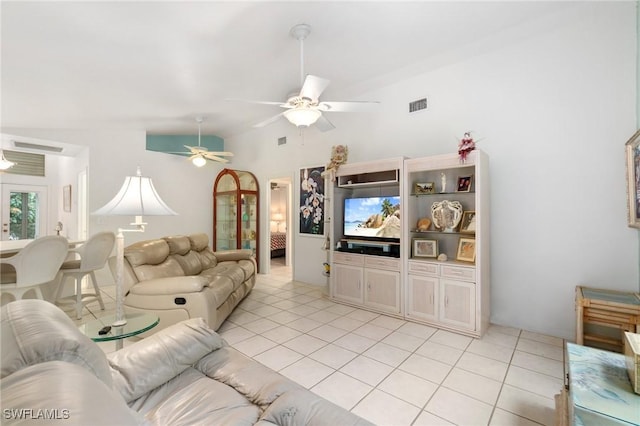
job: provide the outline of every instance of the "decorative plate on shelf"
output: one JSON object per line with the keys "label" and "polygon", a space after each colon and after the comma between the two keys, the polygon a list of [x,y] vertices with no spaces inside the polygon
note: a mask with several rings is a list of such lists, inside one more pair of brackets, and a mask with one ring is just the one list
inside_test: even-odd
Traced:
{"label": "decorative plate on shelf", "polygon": [[431,212],[434,226],[437,230],[445,232],[453,232],[457,227],[462,217],[463,209],[460,202],[456,201],[442,200],[444,201],[434,202],[431,208]]}

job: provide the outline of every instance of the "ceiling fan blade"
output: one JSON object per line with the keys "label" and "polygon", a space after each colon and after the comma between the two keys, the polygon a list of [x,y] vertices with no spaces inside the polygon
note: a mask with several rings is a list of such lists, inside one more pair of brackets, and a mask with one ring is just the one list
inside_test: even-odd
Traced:
{"label": "ceiling fan blade", "polygon": [[268,125],[278,120],[282,115],[283,117],[284,112],[283,112],[276,115],[258,123],[254,124],[252,127],[257,128],[263,127]]}
{"label": "ceiling fan blade", "polygon": [[281,107],[286,108],[290,107],[285,103],[276,101],[261,101],[255,100],[233,99],[226,99],[226,101],[240,102],[257,104],[272,105],[280,106]]}
{"label": "ceiling fan blade", "polygon": [[228,163],[229,161],[229,160],[215,155],[211,155],[210,153],[208,154],[204,154],[203,156],[208,159],[210,160],[219,162],[224,163]]}
{"label": "ceiling fan blade", "polygon": [[207,148],[203,146],[199,146],[195,147],[196,146],[191,146],[183,145],[184,147],[188,149],[193,153],[204,152],[208,151],[208,149]]}
{"label": "ceiling fan blade", "polygon": [[322,111],[337,112],[369,112],[374,110],[380,102],[374,101],[323,101],[318,105],[318,109]]}
{"label": "ceiling fan blade", "polygon": [[234,156],[234,154],[230,152],[211,151],[202,154],[206,155],[223,156]]}
{"label": "ceiling fan blade", "polygon": [[315,122],[315,126],[322,132],[330,131],[336,127],[328,120],[324,114],[319,117],[319,119]]}
{"label": "ceiling fan blade", "polygon": [[327,87],[331,81],[315,76],[311,75],[307,75],[305,79],[304,83],[300,92],[300,97],[309,99],[313,102],[317,102],[321,94]]}

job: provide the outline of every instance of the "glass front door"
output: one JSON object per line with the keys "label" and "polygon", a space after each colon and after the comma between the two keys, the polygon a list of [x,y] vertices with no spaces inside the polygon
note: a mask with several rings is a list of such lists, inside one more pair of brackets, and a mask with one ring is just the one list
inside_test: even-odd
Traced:
{"label": "glass front door", "polygon": [[8,184],[2,184],[2,208],[0,214],[2,222],[2,227],[1,240],[34,239],[47,234],[46,224],[47,204],[47,187],[43,186]]}

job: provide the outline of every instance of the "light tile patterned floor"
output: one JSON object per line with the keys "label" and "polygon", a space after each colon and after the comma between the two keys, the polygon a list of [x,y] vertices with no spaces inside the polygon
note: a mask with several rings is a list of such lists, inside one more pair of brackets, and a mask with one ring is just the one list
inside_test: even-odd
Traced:
{"label": "light tile patterned floor", "polygon": [[[218,331],[236,349],[297,382],[319,395],[379,425],[554,425],[554,396],[563,386],[563,339],[501,326],[492,326],[481,340],[332,302],[318,288],[290,281],[290,269],[273,265],[270,275],[259,275],[255,288],[231,315]],[[107,311],[114,310],[113,287],[104,290]],[[90,317],[106,314],[93,303],[83,312]],[[114,351],[114,343],[101,344],[106,352]]]}

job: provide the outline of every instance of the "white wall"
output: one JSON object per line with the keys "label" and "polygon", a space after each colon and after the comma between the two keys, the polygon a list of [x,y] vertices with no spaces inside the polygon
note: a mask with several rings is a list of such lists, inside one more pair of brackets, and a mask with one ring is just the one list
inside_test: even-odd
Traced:
{"label": "white wall", "polygon": [[[351,162],[399,156],[414,157],[456,151],[457,138],[470,129],[490,158],[492,194],[492,322],[569,338],[575,337],[574,292],[576,284],[635,291],[638,286],[638,233],[626,226],[624,144],[636,127],[636,21],[635,2],[577,3],[562,14],[546,18],[516,34],[512,31],[505,33],[502,48],[491,50],[484,48],[451,65],[364,95],[360,98],[383,101],[377,114],[329,114],[337,129],[323,134],[312,128],[302,134],[284,122],[226,141],[241,166],[254,171],[260,180],[274,173],[281,164],[288,164],[295,170],[319,157],[328,160],[331,144],[348,144]],[[297,237],[294,244],[296,261],[295,279],[301,279],[300,269],[314,269],[324,261],[324,251],[315,251],[306,238]],[[410,116],[406,113],[408,102],[427,95],[429,110]],[[276,139],[284,135],[289,144],[277,147]]]}

